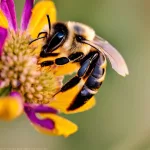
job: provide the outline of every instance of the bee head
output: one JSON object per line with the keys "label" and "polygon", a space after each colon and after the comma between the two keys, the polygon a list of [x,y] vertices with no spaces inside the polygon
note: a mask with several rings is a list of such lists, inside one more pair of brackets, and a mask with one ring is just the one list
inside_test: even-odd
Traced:
{"label": "bee head", "polygon": [[41,57],[45,57],[47,54],[51,53],[57,49],[62,46],[67,38],[68,34],[68,30],[65,24],[64,23],[60,23],[58,22],[54,24],[53,24],[51,28],[51,31],[49,31],[49,34],[46,42],[42,49],[41,53],[40,54]]}
{"label": "bee head", "polygon": [[81,51],[86,54],[89,52],[91,47],[88,45],[83,43],[82,40],[86,40],[91,41],[94,39],[95,35],[95,34],[94,30],[87,26],[83,24],[75,22],[66,22],[64,23],[58,22],[54,24],[53,24],[50,31],[49,36],[45,45],[44,45],[42,50],[40,56],[43,57],[49,53],[51,53],[59,48],[63,48],[67,53],[71,53],[79,51]]}
{"label": "bee head", "polygon": [[67,21],[66,26],[68,30],[68,34],[66,39],[62,47],[67,50],[71,52],[77,52],[75,51],[79,50],[85,53],[88,53],[91,47],[89,45],[85,44],[82,43],[82,40],[86,40],[90,41],[94,39],[95,35],[95,31],[91,28],[86,25],[80,23],[74,22],[68,22]]}

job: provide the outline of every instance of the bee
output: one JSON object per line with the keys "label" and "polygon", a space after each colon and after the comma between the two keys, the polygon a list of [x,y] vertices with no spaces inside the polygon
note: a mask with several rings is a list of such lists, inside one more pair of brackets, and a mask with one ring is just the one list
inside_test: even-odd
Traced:
{"label": "bee", "polygon": [[[105,40],[97,35],[94,30],[90,27],[81,23],[75,22],[57,22],[51,25],[50,21],[50,17],[47,15],[48,24],[49,32],[40,32],[35,40],[31,41],[30,44],[35,41],[40,39],[45,38],[45,42],[41,50],[40,55],[41,58],[45,58],[56,57],[56,59],[52,60],[46,60],[40,63],[41,67],[44,67],[54,65],[54,64],[60,66],[70,63],[76,63],[80,66],[76,74],[72,79],[62,86],[62,87],[54,96],[54,98],[57,94],[62,93],[72,88],[81,83],[83,83],[80,90],[67,108],[66,107],[67,111],[72,111],[77,109],[84,105],[97,93],[103,82],[105,78],[107,61],[106,58],[110,61],[113,69],[119,74],[123,76],[129,75],[128,69],[126,64],[123,58],[119,52],[109,43]],[[62,51],[59,53],[63,53],[65,55],[62,57],[57,57],[60,55],[57,51],[60,47]],[[42,38],[41,35],[45,35]]]}

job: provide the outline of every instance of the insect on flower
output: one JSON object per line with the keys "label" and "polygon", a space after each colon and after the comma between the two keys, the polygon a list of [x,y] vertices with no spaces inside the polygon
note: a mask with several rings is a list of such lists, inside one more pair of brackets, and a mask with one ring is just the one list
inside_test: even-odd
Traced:
{"label": "insect on flower", "polygon": [[[70,73],[70,69],[68,70],[64,68],[69,64],[72,69],[72,72],[77,71],[76,76],[69,81],[65,84],[63,86],[54,96],[55,97],[62,94],[72,90],[74,87],[79,86],[79,89],[74,96],[66,106],[66,109],[62,109],[60,104],[60,109],[67,113],[72,113],[80,111],[83,111],[88,109],[94,104],[91,98],[97,93],[105,78],[107,61],[106,58],[108,58],[111,64],[113,69],[119,74],[123,76],[128,75],[128,69],[126,64],[123,58],[119,52],[109,43],[105,40],[98,36],[96,34],[94,30],[88,26],[77,22],[56,22],[51,24],[49,16],[47,14],[48,26],[48,31],[44,31],[39,33],[36,39],[30,42],[32,43],[40,39],[44,39],[43,47],[41,49],[40,56],[41,60],[39,62],[42,68],[53,65],[60,66],[65,66],[63,68],[65,73]],[[59,105],[59,101],[54,101],[51,105]],[[58,72],[63,69],[60,67],[58,67]],[[71,65],[76,65],[76,67],[72,67]],[[86,104],[91,102],[91,106],[90,104]]]}
{"label": "insect on flower", "polygon": [[[37,63],[38,58],[36,52],[39,48],[41,44],[33,45],[29,45],[29,41],[37,36],[38,33],[40,32],[47,22],[46,15],[47,14],[51,17],[51,21],[54,22],[56,18],[56,13],[55,6],[53,2],[49,0],[43,1],[39,1],[34,7],[34,0],[26,0],[23,11],[21,21],[20,28],[18,28],[16,18],[15,6],[13,0],[1,0],[0,3],[0,120],[11,120],[16,118],[24,112],[34,127],[39,131],[43,133],[49,134],[69,136],[71,134],[77,131],[77,126],[73,123],[68,120],[63,118],[58,115],[59,111],[56,107],[51,106],[50,101],[54,100],[53,96],[61,87],[62,77],[55,76],[53,70],[46,71],[45,69],[40,67]],[[38,10],[42,7],[42,11]],[[63,96],[58,98],[63,99]],[[57,101],[57,98],[54,99]]]}

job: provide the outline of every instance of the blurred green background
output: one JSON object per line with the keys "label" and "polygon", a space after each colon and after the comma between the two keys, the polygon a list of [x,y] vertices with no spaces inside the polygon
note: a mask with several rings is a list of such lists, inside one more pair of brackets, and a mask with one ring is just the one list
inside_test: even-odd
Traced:
{"label": "blurred green background", "polygon": [[[97,104],[92,110],[78,114],[66,116],[68,118],[79,125],[79,131],[75,134],[66,139],[62,137],[53,137],[40,134],[36,132],[25,117],[25,116],[19,118],[11,123],[0,122],[0,148],[45,148],[51,150],[128,150],[150,150],[150,92],[149,88],[150,84],[150,8],[150,0],[54,0],[58,11],[58,20],[67,21],[69,20],[81,22],[87,24],[96,30],[97,34],[108,40],[111,43],[118,49],[125,59],[129,67],[130,75],[125,78],[121,77],[112,69],[110,65],[108,66],[106,80],[96,96]],[[20,14],[23,6],[24,0],[15,0],[18,15]]]}

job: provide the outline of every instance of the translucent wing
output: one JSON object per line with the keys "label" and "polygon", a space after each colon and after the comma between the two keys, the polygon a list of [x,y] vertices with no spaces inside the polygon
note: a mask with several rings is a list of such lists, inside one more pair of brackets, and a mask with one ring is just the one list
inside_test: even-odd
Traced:
{"label": "translucent wing", "polygon": [[128,68],[124,59],[118,51],[107,41],[98,36],[96,36],[93,42],[93,43],[101,48],[108,58],[109,59],[113,69],[119,74],[123,76],[125,76],[129,74]]}

